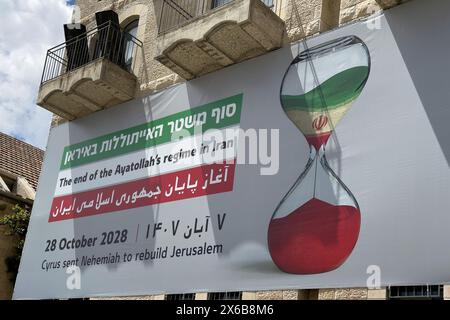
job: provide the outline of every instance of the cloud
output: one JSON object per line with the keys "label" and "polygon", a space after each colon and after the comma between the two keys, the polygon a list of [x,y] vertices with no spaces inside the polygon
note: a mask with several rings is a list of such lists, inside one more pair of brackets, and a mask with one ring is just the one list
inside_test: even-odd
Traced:
{"label": "cloud", "polygon": [[14,136],[40,148],[45,148],[51,120],[51,113],[39,107],[35,104],[44,62],[47,49],[65,41],[62,25],[70,20],[72,9],[64,0],[0,0],[0,7],[0,131]]}

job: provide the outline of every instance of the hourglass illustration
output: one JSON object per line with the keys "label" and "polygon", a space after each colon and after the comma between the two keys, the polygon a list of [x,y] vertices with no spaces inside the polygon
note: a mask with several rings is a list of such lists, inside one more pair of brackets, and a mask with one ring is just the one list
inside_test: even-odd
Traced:
{"label": "hourglass illustration", "polygon": [[288,117],[304,135],[310,146],[310,156],[304,170],[276,208],[270,223],[268,233],[268,244],[271,257],[280,270],[288,273],[303,274],[310,274],[328,272],[341,266],[350,255],[359,237],[361,215],[359,206],[354,196],[328,164],[325,152],[325,146],[334,129],[361,93],[369,77],[371,60],[368,49],[363,41],[355,36],[347,36],[312,47],[302,52],[293,60],[284,76],[280,92],[282,107]]}

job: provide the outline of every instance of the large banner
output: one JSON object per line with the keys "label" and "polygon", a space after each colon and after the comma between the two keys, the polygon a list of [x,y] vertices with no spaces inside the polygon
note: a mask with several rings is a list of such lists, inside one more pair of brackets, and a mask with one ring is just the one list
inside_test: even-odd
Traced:
{"label": "large banner", "polygon": [[365,20],[168,89],[54,128],[51,132],[14,294],[15,299],[102,296],[123,296],[189,292],[351,287],[450,283],[450,125],[449,55],[450,51],[450,2],[442,0],[411,2]]}

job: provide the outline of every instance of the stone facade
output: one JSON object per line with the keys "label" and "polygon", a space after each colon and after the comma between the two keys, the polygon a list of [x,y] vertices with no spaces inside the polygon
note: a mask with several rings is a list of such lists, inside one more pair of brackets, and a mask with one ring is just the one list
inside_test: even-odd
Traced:
{"label": "stone facade", "polygon": [[[164,9],[160,26],[163,30],[156,39],[157,49],[157,55],[155,59],[165,65],[184,79],[189,80],[240,62],[250,59],[281,47],[285,41],[285,22],[274,12],[259,0],[241,0],[230,2],[211,11],[206,11],[175,28],[167,22],[171,16],[171,11]],[[191,2],[189,10],[195,12],[199,2]]]}
{"label": "stone facade", "polygon": [[[88,30],[95,27],[95,12],[105,10],[115,10],[118,14],[121,27],[126,27],[132,20],[139,19],[137,38],[143,42],[143,46],[136,58],[136,64],[138,68],[135,72],[138,81],[136,86],[135,97],[143,96],[186,80],[155,59],[162,50],[157,48],[159,17],[162,0],[77,0],[76,4],[79,8],[80,22],[86,25]],[[286,44],[335,28],[341,25],[367,16],[381,10],[389,8],[406,0],[281,0],[275,0],[273,10],[285,23],[286,35],[284,42]],[[55,116],[51,125],[57,125],[66,121]],[[202,65],[205,59],[198,55],[193,55],[192,59],[199,59],[198,64]],[[179,71],[186,78],[190,78],[192,74]],[[234,62],[229,61],[218,67],[224,67]],[[173,63],[164,63],[169,66],[173,66]],[[165,62],[164,58],[158,60]],[[210,51],[208,46],[205,50]]]}
{"label": "stone facade", "polygon": [[[137,36],[143,43],[141,67],[137,74],[140,85],[140,94],[148,94],[184,80],[154,59],[157,53],[156,40],[158,36],[158,10],[161,0],[148,1],[144,0],[102,0],[98,1],[90,0],[78,0],[77,4],[80,9],[81,23],[85,24],[88,30],[95,26],[95,12],[103,10],[115,10],[119,15],[120,24],[123,28],[134,19],[139,18],[139,23]],[[372,8],[373,4],[368,1],[347,0],[342,2],[338,0],[277,0],[273,10],[286,23],[286,31],[288,36],[286,42],[290,43],[315,34],[332,29],[338,26],[340,20],[345,22],[342,17],[342,9],[347,10],[353,7],[364,8]],[[364,16],[359,10],[356,19]]]}
{"label": "stone facade", "polygon": [[444,300],[450,300],[450,285],[444,285]]}
{"label": "stone facade", "polygon": [[367,298],[367,294],[368,290],[365,288],[353,288],[351,289],[323,289],[319,290],[319,297],[317,297],[321,300],[366,300]]}
{"label": "stone facade", "polygon": [[339,17],[340,24],[343,24],[357,20],[378,12],[382,10],[388,9],[399,4],[400,4],[405,2],[409,0],[341,0],[340,11],[340,19]]}
{"label": "stone facade", "polygon": [[[138,92],[142,94],[148,94],[184,80],[154,59],[157,53],[156,40],[158,36],[157,19],[161,0],[148,1],[144,0],[102,0],[98,1],[90,0],[77,0],[80,11],[81,21],[89,30],[95,26],[95,12],[103,10],[115,10],[119,15],[120,24],[123,28],[134,19],[139,19],[137,38],[143,42],[141,63],[138,63],[141,67],[137,73],[139,84]],[[364,17],[408,0],[282,0],[277,0],[273,10],[286,24],[287,42],[292,42],[300,40],[306,36],[309,36],[335,28],[341,25]]]}
{"label": "stone facade", "polygon": [[318,299],[323,300],[383,300],[387,299],[387,290],[384,288],[378,289],[356,288],[347,288],[345,289],[322,289],[318,290]]}
{"label": "stone facade", "polygon": [[300,0],[280,0],[276,2],[276,13],[286,22],[286,26],[288,38],[288,42],[292,42],[300,40],[307,36],[309,36],[332,29],[338,26],[339,22],[339,1],[331,0],[312,0],[308,1]]}
{"label": "stone facade", "polygon": [[69,120],[73,120],[77,118],[133,99],[135,96],[137,81],[136,77],[105,58],[101,58],[94,61],[81,67],[75,72],[69,72],[49,81],[42,85],[39,91],[37,102],[38,105],[48,110]]}

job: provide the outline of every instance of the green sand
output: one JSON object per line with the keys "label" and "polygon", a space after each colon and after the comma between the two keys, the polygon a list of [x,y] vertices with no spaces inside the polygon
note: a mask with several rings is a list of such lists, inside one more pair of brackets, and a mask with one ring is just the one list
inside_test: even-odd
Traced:
{"label": "green sand", "polygon": [[337,74],[330,78],[314,89],[302,95],[282,95],[281,98],[284,110],[298,110],[314,112],[328,110],[338,108],[351,102],[359,96],[363,88],[369,73],[369,67],[365,66],[359,66],[357,67],[351,68]]}

